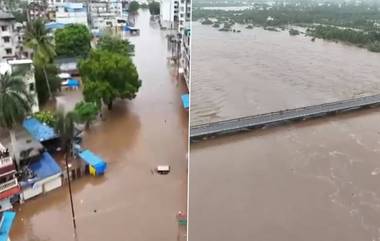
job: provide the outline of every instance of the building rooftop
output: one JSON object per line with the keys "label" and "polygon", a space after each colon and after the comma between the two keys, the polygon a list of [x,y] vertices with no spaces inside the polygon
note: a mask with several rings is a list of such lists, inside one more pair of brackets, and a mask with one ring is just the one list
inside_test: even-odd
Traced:
{"label": "building rooftop", "polygon": [[6,12],[0,11],[0,20],[15,20],[15,16],[14,18],[13,14]]}

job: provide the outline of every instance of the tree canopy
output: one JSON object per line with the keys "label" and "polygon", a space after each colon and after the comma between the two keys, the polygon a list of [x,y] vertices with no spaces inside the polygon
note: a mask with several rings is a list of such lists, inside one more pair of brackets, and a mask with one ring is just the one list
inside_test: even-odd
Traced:
{"label": "tree canopy", "polygon": [[55,46],[56,52],[58,56],[68,57],[87,56],[91,48],[91,34],[88,29],[85,25],[77,24],[71,24],[62,29],[56,30],[55,35]]}
{"label": "tree canopy", "polygon": [[99,111],[99,109],[96,103],[92,102],[86,102],[82,101],[78,103],[77,103],[75,107],[74,112],[76,122],[81,123],[85,123],[87,129],[90,126],[91,122],[95,120]]}
{"label": "tree canopy", "polygon": [[106,35],[102,37],[101,37],[97,45],[97,48],[100,49],[105,50],[116,53],[121,53],[119,54],[133,56],[134,54],[134,45],[129,42],[128,40],[124,40],[120,38],[111,36],[110,35]]}
{"label": "tree canopy", "polygon": [[148,6],[149,6],[149,10],[151,15],[159,15],[160,13],[160,3],[155,1],[151,1],[153,2],[150,2]]}
{"label": "tree canopy", "polygon": [[112,103],[117,98],[121,98],[134,99],[141,85],[136,68],[130,57],[125,55],[108,51],[106,50],[98,49],[91,52],[88,58],[80,62],[79,68],[84,84],[84,89],[83,93],[86,101],[99,103],[101,100],[108,105],[108,109],[112,109]]}
{"label": "tree canopy", "polygon": [[130,2],[128,10],[128,12],[132,13],[136,13],[140,7],[140,5],[137,1],[133,1],[131,2]]}
{"label": "tree canopy", "polygon": [[34,65],[42,70],[46,84],[46,88],[48,92],[50,98],[53,98],[52,90],[50,84],[46,70],[47,65],[52,62],[56,54],[52,40],[48,35],[48,31],[45,27],[44,22],[40,19],[36,19],[36,20],[29,22],[26,27],[26,31],[24,36],[25,38],[25,43],[26,47],[33,49],[34,54],[33,57],[33,61]]}

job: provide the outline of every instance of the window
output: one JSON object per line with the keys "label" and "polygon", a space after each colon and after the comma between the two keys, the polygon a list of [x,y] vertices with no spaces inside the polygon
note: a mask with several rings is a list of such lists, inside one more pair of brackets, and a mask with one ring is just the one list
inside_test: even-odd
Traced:
{"label": "window", "polygon": [[6,48],[8,49],[4,49],[6,50],[6,54],[9,55],[13,54],[12,53],[12,49],[10,48]]}
{"label": "window", "polygon": [[8,27],[7,29],[7,26],[3,26],[5,25],[1,26],[1,31],[4,31],[2,32],[7,31]]}
{"label": "window", "polygon": [[4,43],[9,43],[10,41],[10,37],[6,37],[8,36],[4,37],[3,38]]}
{"label": "window", "polygon": [[34,85],[35,84],[31,83],[29,85],[29,91],[32,92],[34,91]]}

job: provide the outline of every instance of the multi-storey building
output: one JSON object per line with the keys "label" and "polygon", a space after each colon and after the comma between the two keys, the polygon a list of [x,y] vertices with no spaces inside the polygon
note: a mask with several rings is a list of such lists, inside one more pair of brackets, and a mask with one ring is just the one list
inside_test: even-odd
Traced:
{"label": "multi-storey building", "polygon": [[189,88],[190,70],[190,59],[191,51],[190,53],[191,37],[191,0],[182,0],[186,2],[180,4],[185,8],[183,23],[182,24],[181,19],[178,27],[179,27],[179,31],[181,34],[182,39],[181,44],[180,69],[186,82],[187,87]]}
{"label": "multi-storey building", "polygon": [[18,181],[16,177],[16,168],[8,150],[0,142],[0,211],[2,212],[12,208],[12,204],[15,200],[21,191]]}
{"label": "multi-storey building", "polygon": [[118,26],[118,22],[123,22],[122,20],[127,18],[127,12],[128,2],[125,0],[89,0],[88,4],[88,9],[90,24],[93,29],[101,29],[110,28]]}
{"label": "multi-storey building", "polygon": [[16,55],[17,38],[17,34],[14,28],[14,26],[16,22],[14,17],[12,14],[0,11],[0,59],[10,59],[15,57]]}
{"label": "multi-storey building", "polygon": [[55,12],[55,22],[65,24],[82,24],[88,26],[87,10],[86,6],[82,3],[76,3],[66,2],[64,3],[56,3]]}
{"label": "multi-storey building", "polygon": [[22,73],[23,79],[27,87],[27,91],[33,96],[33,100],[32,111],[34,113],[39,111],[39,107],[37,95],[36,88],[34,73],[34,69],[32,60],[28,59],[21,59],[17,60],[10,60],[6,62],[1,62],[0,65],[0,74],[8,73],[11,74],[15,72],[20,73]]}

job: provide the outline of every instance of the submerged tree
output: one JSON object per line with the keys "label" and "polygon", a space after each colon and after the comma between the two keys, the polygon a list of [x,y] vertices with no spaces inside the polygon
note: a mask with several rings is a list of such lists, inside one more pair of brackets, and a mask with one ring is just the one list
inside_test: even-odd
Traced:
{"label": "submerged tree", "polygon": [[91,122],[95,120],[99,111],[99,108],[96,103],[92,102],[86,102],[82,101],[78,103],[77,103],[74,110],[75,121],[79,123],[84,123],[87,130],[90,126]]}
{"label": "submerged tree", "polygon": [[97,45],[98,50],[99,49],[104,50],[115,53],[120,53],[118,54],[133,56],[134,54],[134,45],[129,42],[128,40],[124,40],[118,37],[110,36],[111,35],[106,35],[102,37],[101,37]]}
{"label": "submerged tree", "polygon": [[149,2],[149,6],[148,4],[149,10],[151,15],[159,15],[160,13],[160,3],[155,1]]}

